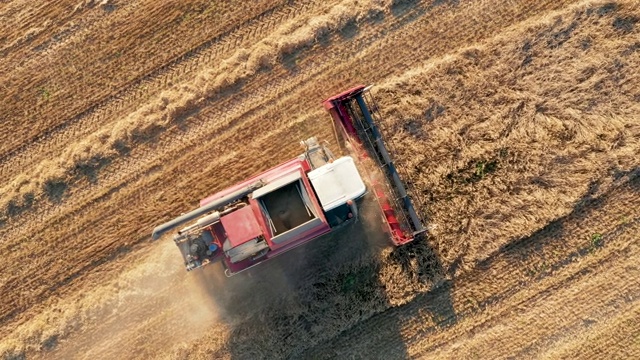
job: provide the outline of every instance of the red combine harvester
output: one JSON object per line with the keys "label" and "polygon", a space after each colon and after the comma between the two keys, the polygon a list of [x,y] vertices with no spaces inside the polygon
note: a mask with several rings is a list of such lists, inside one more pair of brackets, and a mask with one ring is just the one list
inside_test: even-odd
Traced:
{"label": "red combine harvester", "polygon": [[[358,218],[358,200],[366,194],[366,187],[354,158],[347,156],[336,158],[327,147],[313,137],[300,143],[306,148],[302,155],[202,200],[199,208],[156,227],[153,231],[153,238],[157,239],[168,231],[184,225],[173,237],[182,254],[188,271],[221,260],[225,267],[225,275],[231,276],[353,222]],[[375,105],[367,87],[360,86],[323,101],[340,131],[342,143],[354,152],[384,215],[384,219],[394,244],[401,245],[412,241],[416,235],[425,231],[391,159],[375,123]]]}

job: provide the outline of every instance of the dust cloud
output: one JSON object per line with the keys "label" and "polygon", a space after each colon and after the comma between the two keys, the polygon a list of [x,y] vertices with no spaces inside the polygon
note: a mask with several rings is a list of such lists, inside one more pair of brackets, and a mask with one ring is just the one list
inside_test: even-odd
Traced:
{"label": "dust cloud", "polygon": [[[218,315],[218,306],[211,294],[215,293],[212,287],[204,288],[203,277],[185,271],[173,242],[166,239],[152,247],[149,253],[111,282],[97,286],[75,298],[63,299],[31,322],[16,330],[12,335],[13,341],[22,342],[23,349],[15,348],[14,354],[27,353],[31,350],[46,350],[40,355],[57,358],[102,358],[147,357],[157,354],[158,348],[167,349],[188,347],[189,343],[202,336],[203,332],[211,330],[220,319]],[[222,325],[218,328],[223,331],[226,325]]]}

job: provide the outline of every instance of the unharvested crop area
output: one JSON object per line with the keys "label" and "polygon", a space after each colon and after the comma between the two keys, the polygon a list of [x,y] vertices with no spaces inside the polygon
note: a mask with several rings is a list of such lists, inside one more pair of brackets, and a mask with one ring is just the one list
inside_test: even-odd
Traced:
{"label": "unharvested crop area", "polygon": [[[5,358],[421,358],[640,358],[640,206],[640,5],[637,1],[497,0],[167,1],[64,0],[40,2],[14,0],[0,3],[0,250],[0,353]],[[357,226],[294,251],[245,275],[226,279],[216,266],[185,274],[171,240],[149,241],[152,227],[194,207],[201,198],[298,154],[300,139],[315,135],[335,143],[330,119],[319,102],[358,83],[371,83],[384,121],[383,130],[429,221],[429,236],[397,250],[386,245],[377,225],[376,206],[367,200]]]}

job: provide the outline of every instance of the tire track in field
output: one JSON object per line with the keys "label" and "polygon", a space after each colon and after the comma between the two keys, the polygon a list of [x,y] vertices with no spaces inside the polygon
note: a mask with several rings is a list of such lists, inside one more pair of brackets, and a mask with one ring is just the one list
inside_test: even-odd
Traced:
{"label": "tire track in field", "polygon": [[[145,164],[148,169],[157,167],[173,157],[174,152],[180,151],[171,146],[177,144],[187,144],[191,147],[196,144],[200,144],[208,137],[229,129],[242,121],[242,117],[234,116],[234,112],[246,113],[247,106],[239,103],[231,96],[223,99],[203,118],[208,119],[218,118],[216,121],[211,121],[199,119],[192,119],[190,124],[184,125],[190,128],[188,132],[177,131],[170,134],[163,134],[157,141],[164,141],[164,145],[154,146],[161,148],[164,155],[162,161],[158,162],[159,152],[155,149],[143,155],[145,159],[126,157],[124,165],[118,168],[112,166],[104,171],[100,180],[100,186],[109,189],[110,174],[117,177],[116,182],[121,178],[141,173],[140,168],[135,164]],[[257,81],[250,87],[245,88],[251,95],[241,100],[252,105],[247,108],[254,109],[259,107],[260,99],[264,99],[278,89],[278,93],[291,93],[295,85],[282,78],[274,83],[269,81],[269,75],[265,74],[262,81]],[[34,212],[30,211],[18,217],[19,223],[11,228],[17,232],[4,233],[0,229],[0,233],[10,238],[22,236],[28,230],[24,225],[30,222],[39,223],[50,222],[52,218],[42,217],[31,218]],[[49,203],[50,208],[60,213],[65,210]],[[95,185],[84,189],[88,194],[96,191]],[[71,200],[83,197],[74,192],[70,196]],[[263,123],[264,128],[272,127],[273,123]],[[220,130],[216,130],[223,122],[229,122]],[[263,84],[270,84],[264,88]],[[221,122],[220,118],[225,119]]]}
{"label": "tire track in field", "polygon": [[[24,227],[19,226],[17,227],[13,227],[15,228],[25,230],[23,231],[28,232],[29,225]],[[114,236],[110,236],[108,235],[108,231],[104,231],[106,232],[100,234],[101,237],[107,236],[108,237],[112,239],[114,238]],[[97,257],[99,256],[99,252],[94,252],[89,254],[89,259],[92,255],[92,257]],[[31,224],[43,224],[43,222],[35,221],[31,221]],[[92,239],[99,243],[103,242],[102,240],[98,238],[99,239]],[[268,89],[264,91],[273,91],[273,87]],[[47,221],[47,223],[53,222],[58,223],[60,222],[56,220],[57,221]],[[269,77],[265,76],[266,81],[268,81]],[[259,102],[256,102],[256,106],[259,106]],[[174,149],[169,152],[173,155],[172,151],[176,150]],[[49,235],[53,235],[50,230]],[[48,239],[48,241],[53,241],[53,239]],[[80,248],[82,249],[82,244],[80,244]],[[260,92],[255,94],[260,95]],[[297,147],[296,143],[293,145]],[[289,86],[294,86],[290,84],[289,84]],[[286,90],[282,92],[287,92]],[[252,92],[247,92],[250,93],[254,93]],[[77,231],[74,233],[78,233]],[[26,237],[26,232],[25,235]]]}
{"label": "tire track in field", "polygon": [[[32,18],[29,29],[38,28],[37,33],[29,31],[21,38],[15,39],[12,44],[0,49],[0,55],[7,63],[7,68],[18,63],[23,67],[23,59],[28,58],[36,51],[40,53],[58,45],[74,35],[79,31],[89,28],[102,17],[108,16],[110,12],[102,10],[100,6],[94,6],[81,2],[73,6],[69,3],[54,14],[51,8],[56,5],[51,2],[43,3],[47,10],[43,10],[47,19],[45,25],[50,21],[55,21],[54,25],[40,28],[36,27],[43,22],[43,14],[38,14],[29,17],[29,21],[25,21],[22,17],[18,20],[20,26],[24,27]],[[0,17],[15,19],[21,9],[17,4],[8,14],[0,14]],[[17,31],[10,23],[3,31]],[[21,7],[33,6],[33,3],[27,3]],[[35,42],[40,44],[32,48],[31,44]],[[0,73],[8,69],[0,67]]]}
{"label": "tire track in field", "polygon": [[[90,263],[89,267],[81,266],[79,270],[62,271],[73,279],[78,272],[83,273],[101,264],[99,259],[108,258],[122,246],[122,239],[113,233],[113,229],[124,224],[105,222],[99,214],[107,214],[112,206],[118,207],[114,198],[129,185],[134,187],[134,194],[122,201],[124,208],[129,204],[140,205],[149,181],[144,179],[150,172],[139,170],[136,166],[138,158],[126,158],[126,163],[121,167],[116,167],[107,172],[114,177],[104,176],[117,182],[107,184],[101,178],[100,185],[106,184],[103,191],[98,191],[95,187],[83,188],[83,192],[93,198],[88,201],[79,203],[79,208],[72,203],[63,210],[50,207],[59,217],[49,217],[45,220],[30,219],[20,216],[26,220],[23,224],[10,227],[14,232],[2,235],[18,241],[17,247],[9,246],[11,257],[19,253],[32,254],[31,246],[42,241],[51,244],[51,253],[56,253],[56,247],[61,246],[68,247],[61,253],[74,253],[77,261],[82,264],[84,259]],[[128,235],[126,241],[131,245],[148,239],[148,228],[150,222],[148,218],[141,224],[136,222],[134,226],[143,226],[142,232],[137,232],[139,237]],[[5,286],[10,288],[31,287],[28,280],[25,284],[23,276],[15,276],[16,282],[6,282]],[[175,175],[178,179],[183,178],[183,182],[189,182],[193,179],[184,177],[184,171],[177,165],[176,174],[167,174],[171,179]],[[175,157],[177,151],[168,151],[164,159],[156,160],[159,166]],[[159,189],[169,185],[161,178],[156,178],[155,184],[152,188]],[[218,146],[218,151],[214,148],[202,149],[217,154],[224,153],[224,146]],[[42,226],[46,232],[33,235],[34,225],[38,227]],[[175,139],[169,133],[164,140],[169,144],[175,143]],[[71,199],[84,199],[76,193],[71,193]],[[191,131],[185,134],[195,136],[203,134],[198,132]],[[291,147],[282,147],[280,151],[291,152]],[[146,186],[135,184],[139,181],[147,181]],[[191,147],[197,147],[201,142],[191,142]],[[70,239],[76,244],[76,248],[71,249]],[[185,202],[185,196],[181,193],[179,201]],[[245,168],[244,174],[249,176],[250,168]],[[192,207],[196,201],[192,199],[187,206]],[[58,224],[54,230],[46,224]],[[182,211],[185,207],[175,206],[177,211]],[[94,216],[90,216],[87,210],[93,210]],[[127,177],[122,176],[121,170],[126,171]],[[87,238],[93,241],[89,244],[85,243]],[[187,156],[183,156],[184,162],[188,163]],[[259,98],[262,93],[258,92],[254,95]],[[181,132],[175,128],[176,136]],[[252,104],[253,98],[246,99]],[[80,235],[84,239],[74,239]],[[285,127],[280,129],[286,131],[290,130]],[[237,106],[243,111],[241,103]],[[200,195],[207,192],[201,190]],[[292,145],[297,148],[297,142]],[[234,111],[235,107],[227,110]],[[89,218],[89,222],[82,221]]]}
{"label": "tire track in field", "polygon": [[162,183],[160,182],[159,182],[160,184]]}
{"label": "tire track in field", "polygon": [[[252,94],[257,95],[252,97],[250,103],[257,103],[260,98],[273,92],[276,87],[272,83],[266,89],[261,85],[269,82],[268,78],[265,78],[264,82],[257,82],[254,89],[245,88],[244,90]],[[228,102],[231,99],[226,99],[224,103],[218,106],[216,110],[210,112],[211,118],[220,118],[222,113],[229,113],[231,108]],[[174,134],[169,137],[168,144],[179,143],[185,143],[194,144],[196,140],[186,142],[184,138],[184,134],[178,134],[179,139]],[[198,135],[197,143],[201,143],[203,138],[208,137],[210,132],[205,132],[199,129],[194,133],[192,129],[186,136],[192,137]],[[288,93],[292,90],[293,84],[287,84],[281,80],[279,84],[286,87]],[[217,122],[206,121],[205,124],[211,129],[215,128]],[[137,171],[137,168],[133,166],[125,166],[125,171]],[[158,155],[157,151],[151,151],[148,156],[152,158]],[[24,226],[15,226],[16,231],[26,231]],[[113,172],[118,173],[118,177],[124,174],[118,169],[114,169]],[[169,147],[161,147],[165,150],[172,152],[176,150]],[[23,216],[23,223],[33,221]],[[144,160],[140,163],[150,164],[150,161]],[[45,221],[45,219],[39,219],[35,222]],[[274,124],[268,125],[265,123],[264,127],[269,127]],[[236,118],[235,122],[242,120],[241,118]],[[20,235],[13,233],[11,237]],[[150,165],[151,168],[157,165]],[[95,188],[88,190],[95,191]],[[280,91],[281,94],[286,91]],[[170,156],[165,157],[170,159]],[[283,70],[282,73],[287,72]]]}
{"label": "tire track in field", "polygon": [[[8,20],[3,22],[1,30],[2,34],[11,30],[15,30],[14,26],[20,28],[25,31],[24,35],[18,37],[5,46],[0,47],[0,58],[6,58],[14,50],[19,48],[23,45],[28,44],[45,31],[46,29],[42,27],[38,27],[42,22],[41,14],[38,12],[42,9],[34,8],[32,4],[19,4],[13,2],[2,9],[2,14],[0,14],[0,18]],[[56,5],[55,2],[41,3],[41,8],[45,7],[49,9]],[[68,23],[69,17],[66,17],[53,26],[59,26]],[[46,15],[50,17],[46,23],[51,20],[53,14],[48,10]],[[58,10],[55,15],[64,15],[63,11]],[[3,42],[10,37],[7,35],[3,40]],[[29,9],[25,15],[25,8]],[[38,30],[35,32],[31,30],[34,28]],[[20,15],[20,20],[15,18]]]}
{"label": "tire track in field", "polygon": [[[574,359],[582,357],[586,359],[601,358],[610,359],[615,358],[632,359],[640,357],[640,324],[637,320],[640,316],[640,304],[635,296],[626,300],[631,304],[619,303],[612,304],[625,307],[624,311],[619,311],[606,317],[600,316],[597,321],[590,318],[585,319],[579,329],[572,328],[568,336],[564,337],[563,342],[552,348],[544,349],[537,354],[541,358]],[[628,265],[627,269],[634,271],[635,265]],[[588,331],[583,328],[588,326]]]}
{"label": "tire track in field", "polygon": [[[425,302],[426,304],[430,303],[425,301],[423,304],[424,306]],[[486,306],[493,306],[490,304],[488,305]],[[402,345],[400,346],[404,346],[406,345]],[[425,307],[421,307],[423,308]]]}
{"label": "tire track in field", "polygon": [[[59,145],[67,144],[69,140],[76,138],[80,135],[88,134],[114,117],[117,111],[128,105],[135,105],[136,101],[153,90],[148,87],[154,80],[163,77],[160,81],[154,81],[162,85],[155,85],[156,88],[165,85],[194,67],[194,62],[203,62],[204,55],[207,55],[205,60],[209,62],[216,56],[231,49],[233,45],[228,37],[237,39],[233,43],[238,43],[238,39],[248,40],[246,34],[260,20],[271,15],[279,15],[278,21],[285,21],[287,16],[293,16],[293,10],[284,8],[279,12],[273,10],[250,20],[253,24],[238,25],[229,31],[206,42],[175,59],[170,63],[162,65],[151,72],[135,80],[129,85],[117,93],[111,95],[103,101],[94,105],[71,119],[66,121],[42,136],[34,143],[23,145],[22,152],[33,145],[39,145],[38,152],[44,149],[48,150],[52,148],[50,142],[54,141]],[[11,168],[13,164],[6,164],[9,156],[5,155],[0,158],[0,169]],[[64,130],[71,125],[75,125],[76,131],[64,135]],[[76,124],[88,117],[92,117],[91,122],[94,127],[89,127],[87,121],[81,124]],[[22,162],[33,162],[33,158],[29,157]],[[59,138],[52,141],[48,137],[55,137]],[[268,31],[265,27],[261,25],[261,30]],[[301,7],[297,12],[304,11]],[[271,25],[277,21],[270,21]],[[106,114],[101,112],[107,110]],[[59,136],[62,131],[63,136]],[[123,101],[127,100],[128,104]]]}
{"label": "tire track in field", "polygon": [[[638,255],[637,244],[632,241],[633,234],[640,230],[639,222],[628,228],[624,238],[619,241],[613,240],[607,244],[612,249],[600,249],[579,262],[572,263],[551,278],[546,279],[535,289],[527,289],[504,301],[505,307],[488,315],[483,313],[479,314],[480,319],[470,326],[471,332],[493,338],[492,348],[483,349],[482,353],[495,356],[507,352],[518,358],[531,356],[560,342],[572,331],[582,330],[591,317],[604,317],[628,311],[624,306],[629,297],[637,299],[640,294],[640,289],[625,269],[632,264],[637,263]],[[410,346],[424,354],[439,351],[444,358],[448,352],[460,352],[452,349],[451,341],[466,342],[464,335],[460,333],[460,329],[452,329],[453,334],[439,334],[439,347],[426,346],[424,350],[420,344],[428,342],[418,338]],[[531,327],[531,332],[526,336],[509,336],[496,341],[495,329],[506,328],[522,328],[522,326]],[[594,278],[602,284],[586,292],[595,295],[597,299],[584,300],[585,292],[570,294],[566,293],[594,282]],[[515,314],[526,314],[531,312],[526,323]],[[498,302],[487,307],[486,311],[494,310],[502,303]],[[554,307],[546,302],[559,297],[551,303],[559,304]],[[557,321],[550,320],[557,315]],[[568,313],[564,317],[562,311]],[[566,297],[562,298],[564,292]]]}
{"label": "tire track in field", "polygon": [[149,72],[135,79],[116,92],[93,104],[78,114],[54,126],[16,147],[0,155],[0,171],[4,172],[22,168],[56,153],[57,149],[73,142],[73,140],[94,132],[99,128],[107,126],[135,106],[171,83],[187,75],[193,74],[194,70],[216,61],[237,48],[250,44],[252,40],[263,37],[280,24],[311,10],[318,1],[301,3],[284,2],[256,16],[236,25],[220,34],[202,43],[167,63],[160,65]]}

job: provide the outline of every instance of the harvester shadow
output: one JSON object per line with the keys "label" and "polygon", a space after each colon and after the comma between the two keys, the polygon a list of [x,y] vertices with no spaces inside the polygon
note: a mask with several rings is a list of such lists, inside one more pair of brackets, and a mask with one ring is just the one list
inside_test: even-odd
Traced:
{"label": "harvester shadow", "polygon": [[[404,344],[424,338],[447,327],[455,325],[457,321],[492,306],[535,282],[576,261],[612,241],[622,233],[628,233],[638,220],[632,218],[622,219],[613,230],[602,234],[597,243],[593,243],[593,238],[585,238],[584,243],[577,246],[574,242],[561,241],[564,236],[571,235],[572,224],[584,224],[584,220],[604,211],[609,206],[616,206],[619,191],[640,192],[640,169],[636,168],[616,177],[620,182],[597,195],[598,187],[595,182],[581,199],[577,201],[572,212],[550,223],[529,236],[524,237],[506,245],[493,255],[480,263],[473,269],[461,275],[463,284],[483,273],[490,277],[489,273],[499,262],[503,268],[517,269],[526,266],[525,271],[533,271],[516,286],[492,293],[476,303],[473,309],[456,314],[453,307],[452,294],[455,285],[453,280],[439,280],[442,270],[432,270],[434,265],[424,265],[420,271],[417,264],[430,262],[418,259],[425,255],[437,258],[436,254],[428,255],[428,244],[417,242],[411,246],[398,249],[391,255],[403,268],[407,276],[425,275],[432,274],[436,285],[432,290],[419,294],[405,304],[387,310],[371,317],[331,339],[306,350],[301,358],[401,358],[388,349],[398,348],[385,330],[391,323],[394,330],[403,329],[411,337],[403,340]],[[407,331],[411,323],[421,323],[418,330]],[[354,349],[342,352],[335,350],[350,344]],[[551,259],[546,254],[565,254],[565,256]],[[367,353],[372,347],[377,352],[372,356]],[[402,325],[403,319],[412,319]],[[545,266],[537,267],[536,262]],[[420,250],[425,245],[427,249]]]}
{"label": "harvester shadow", "polygon": [[456,262],[451,266],[448,275],[445,271],[440,257],[432,247],[429,242],[429,238],[425,236],[419,236],[412,242],[404,246],[395,249],[389,257],[391,262],[398,264],[402,267],[404,276],[410,279],[415,283],[420,283],[432,287],[432,290],[417,296],[437,297],[438,301],[430,304],[429,308],[425,309],[431,316],[434,323],[439,327],[447,327],[453,325],[457,322],[457,318],[454,308],[451,296],[451,291],[454,285],[454,281],[448,278],[455,278],[455,269],[457,266]]}
{"label": "harvester shadow", "polygon": [[[385,292],[385,284],[381,283],[378,275],[380,264],[375,260],[380,250],[380,234],[375,234],[364,220],[327,237],[311,243],[282,258],[280,262],[268,263],[264,270],[278,276],[269,279],[269,296],[263,290],[258,297],[269,299],[260,310],[242,320],[236,325],[228,342],[233,359],[278,358],[300,357],[313,343],[327,341],[380,309],[389,306]],[[342,348],[348,348],[348,344],[334,348],[337,356]],[[280,292],[276,297],[273,293],[272,288]],[[240,314],[235,312],[236,320]],[[399,330],[393,332],[399,335]]]}
{"label": "harvester shadow", "polygon": [[[402,275],[413,281],[432,281],[441,277],[442,267],[435,253],[422,238],[420,243],[405,249],[397,249],[389,255],[381,255],[388,246],[389,240],[381,227],[379,209],[369,198],[361,204],[361,215],[356,223],[253,268],[230,278],[225,278],[218,266],[207,266],[197,275],[223,321],[231,324],[232,331],[226,345],[233,359],[308,357],[308,352],[319,346],[322,353],[313,352],[312,358],[339,358],[343,352],[350,351],[350,344],[340,340],[342,333],[380,312],[384,312],[392,306],[387,293],[394,285],[386,282],[380,271],[391,262],[397,262],[404,269]],[[453,284],[444,281],[438,288],[438,302],[425,311],[431,313],[434,322],[440,326],[447,326],[455,322],[455,315],[448,293]],[[388,342],[403,345],[400,322],[385,323]],[[418,256],[424,259],[417,268],[411,256]],[[407,353],[398,353],[398,345],[393,356],[406,357]],[[325,352],[323,344],[331,344]]]}
{"label": "harvester shadow", "polygon": [[[442,266],[437,254],[429,245],[426,239],[418,238],[413,244],[395,249],[385,260],[386,266],[400,265],[404,279],[397,278],[383,280],[388,295],[396,295],[404,292],[403,296],[408,296],[412,299],[403,305],[392,306],[388,303],[377,309],[376,313],[352,323],[349,328],[304,350],[295,358],[330,359],[346,358],[353,359],[383,359],[408,358],[407,344],[424,337],[433,332],[454,325],[457,321],[457,316],[454,310],[451,293],[454,286],[453,280],[444,280]],[[428,291],[409,295],[412,291],[402,286],[407,285],[403,280],[408,280],[409,284],[425,283],[432,289]],[[402,331],[416,322],[431,325],[418,332]],[[400,286],[393,280],[399,280]]]}

